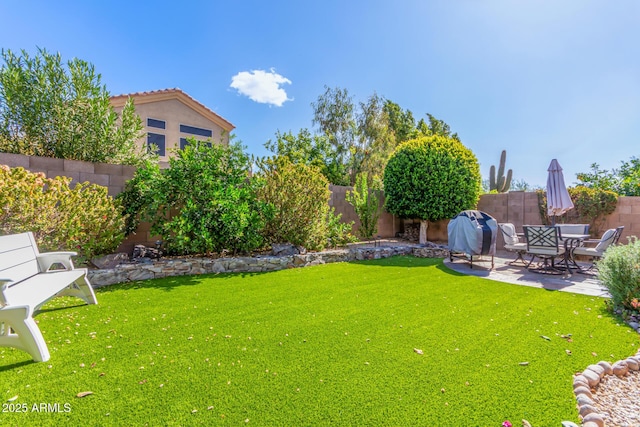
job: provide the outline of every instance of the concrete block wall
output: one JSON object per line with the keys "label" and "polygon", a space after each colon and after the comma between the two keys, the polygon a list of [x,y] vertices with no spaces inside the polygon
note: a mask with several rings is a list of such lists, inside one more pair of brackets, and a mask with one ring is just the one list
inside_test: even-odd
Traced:
{"label": "concrete block wall", "polygon": [[[343,222],[354,222],[352,229],[355,236],[360,225],[359,219],[352,205],[346,201],[346,195],[347,191],[351,191],[354,187],[330,185],[331,197],[329,203],[330,206],[334,207],[336,214],[342,214],[341,218]],[[379,201],[379,205],[382,212],[377,223],[378,229],[377,235],[384,238],[395,237],[396,233],[403,231],[403,221],[399,218],[383,210],[384,202],[384,194],[383,194]]]}
{"label": "concrete block wall", "polygon": [[625,228],[621,236],[619,243],[627,243],[630,236],[640,236],[640,197],[619,197],[616,208],[613,213],[606,218],[601,228],[603,231],[611,228],[615,228],[619,226],[624,226]]}
{"label": "concrete block wall", "polygon": [[[64,176],[72,177],[72,184],[86,181],[107,187],[109,195],[114,196],[123,191],[126,181],[132,178],[136,170],[134,166],[107,164],[4,153],[0,153],[0,164],[12,167],[22,167],[33,172],[43,172],[47,177]],[[482,194],[477,208],[492,215],[499,222],[512,222],[520,232],[524,224],[542,224],[542,219],[539,212],[537,192],[530,192],[515,191],[501,194]],[[624,226],[621,243],[626,243],[629,236],[640,236],[640,197],[620,197],[615,211],[604,220],[601,230]],[[351,187],[330,185],[331,194],[330,205],[334,207],[336,212],[341,214],[344,222],[354,221],[354,234],[360,224],[354,209],[346,200],[346,193]],[[403,232],[405,220],[383,211],[378,222],[378,234],[382,237],[393,237],[399,232]],[[159,238],[150,234],[150,224],[142,223],[136,233],[128,237],[119,249],[130,253],[134,245],[140,243],[152,247]],[[428,224],[428,240],[446,243],[448,219]],[[499,248],[504,244],[499,233],[498,238]],[[384,194],[379,205],[384,206]]]}
{"label": "concrete block wall", "polygon": [[87,182],[107,187],[109,195],[114,196],[123,191],[126,181],[132,178],[136,170],[135,166],[109,164],[43,157],[21,155],[21,154],[0,153],[0,164],[6,165],[10,167],[22,167],[32,172],[43,172],[49,178],[53,178],[57,176],[66,176],[72,178],[72,185],[81,182]]}

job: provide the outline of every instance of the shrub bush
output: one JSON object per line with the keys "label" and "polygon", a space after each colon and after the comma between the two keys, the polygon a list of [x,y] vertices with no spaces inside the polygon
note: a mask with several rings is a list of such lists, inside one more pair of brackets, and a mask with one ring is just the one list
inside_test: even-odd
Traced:
{"label": "shrub bush", "polygon": [[32,231],[41,249],[45,251],[70,250],[78,252],[81,258],[89,259],[96,255],[113,252],[124,239],[124,223],[120,204],[107,194],[107,188],[86,182],[77,184],[73,189],[70,185],[71,179],[67,177],[46,178],[43,173],[32,173],[22,168],[10,168],[6,166],[0,166],[0,232],[7,234]]}
{"label": "shrub bush", "polygon": [[357,232],[360,237],[364,239],[370,239],[373,235],[377,233],[377,223],[381,213],[379,204],[381,192],[380,189],[381,184],[379,180],[370,187],[368,183],[367,173],[359,173],[356,178],[356,182],[353,190],[346,193],[346,199],[353,207],[360,221],[360,226]]}
{"label": "shrub bush", "polygon": [[340,217],[335,215],[329,207],[330,192],[328,188],[329,183],[319,168],[300,163],[294,164],[284,156],[268,159],[261,164],[262,171],[260,175],[264,181],[264,185],[258,192],[259,199],[273,207],[273,217],[266,223],[263,234],[269,243],[282,243],[286,242],[313,250],[320,250],[327,246],[334,246],[351,240],[350,232],[352,224],[341,225]]}
{"label": "shrub bush", "polygon": [[481,178],[478,161],[474,154],[458,140],[436,135],[432,135],[408,141],[400,145],[389,160],[384,172],[385,207],[387,211],[403,218],[414,218],[421,219],[421,243],[425,243],[427,221],[435,221],[452,218],[463,210],[474,209],[477,205],[481,189]]}
{"label": "shrub bush", "polygon": [[599,272],[599,278],[604,286],[607,288],[612,298],[612,303],[614,307],[624,307],[625,309],[638,311],[637,301],[640,300],[640,242],[635,236],[630,238],[628,245],[620,245],[610,246],[605,253],[605,256],[597,264]]}
{"label": "shrub bush", "polygon": [[356,237],[351,233],[353,225],[353,221],[349,222],[343,222],[341,218],[343,214],[335,214],[335,210],[332,206],[327,213],[327,245],[332,248],[339,246],[342,246],[357,241]]}
{"label": "shrub bush", "polygon": [[[598,188],[591,188],[582,186],[568,188],[569,195],[575,207],[563,215],[561,220],[570,223],[586,223],[590,224],[590,231],[592,235],[596,236],[600,235],[602,225],[606,219],[606,215],[611,214],[615,209],[617,204],[618,196],[615,192]],[[551,221],[547,214],[546,189],[537,190],[540,214],[546,224],[550,224]]]}
{"label": "shrub bush", "polygon": [[152,223],[151,232],[162,236],[168,253],[180,255],[221,253],[226,250],[233,252],[250,252],[264,245],[262,230],[271,212],[270,207],[256,198],[256,191],[261,184],[259,179],[248,177],[249,160],[240,145],[234,144],[228,147],[191,140],[185,149],[176,152],[176,157],[170,159],[169,168],[162,170],[150,163],[138,170],[121,197],[125,205],[125,211],[135,218],[129,221],[129,231],[135,225],[137,218]]}

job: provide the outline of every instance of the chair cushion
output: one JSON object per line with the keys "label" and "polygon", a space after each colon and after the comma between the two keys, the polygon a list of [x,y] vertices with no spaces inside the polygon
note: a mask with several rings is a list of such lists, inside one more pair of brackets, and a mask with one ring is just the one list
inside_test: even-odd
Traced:
{"label": "chair cushion", "polygon": [[506,244],[505,243],[504,248],[509,251],[517,251],[526,252],[527,250],[527,244],[525,243],[517,243],[515,244]]}
{"label": "chair cushion", "polygon": [[600,241],[601,242],[594,248],[599,252],[604,252],[610,245],[612,243],[616,233],[616,229],[608,229],[603,235]]}
{"label": "chair cushion", "polygon": [[603,251],[598,251],[596,248],[592,247],[576,247],[573,251],[574,256],[575,255],[579,255],[593,257],[598,257],[598,258],[603,256]]}
{"label": "chair cushion", "polygon": [[502,223],[500,225],[506,245],[514,245],[519,243],[519,239],[517,235],[516,230],[514,225],[510,223]]}

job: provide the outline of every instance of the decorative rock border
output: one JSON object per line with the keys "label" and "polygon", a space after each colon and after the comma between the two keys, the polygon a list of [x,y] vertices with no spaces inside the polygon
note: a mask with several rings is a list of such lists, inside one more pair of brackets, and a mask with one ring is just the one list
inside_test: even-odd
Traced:
{"label": "decorative rock border", "polygon": [[448,256],[448,249],[436,245],[432,247],[411,245],[402,245],[375,247],[359,247],[285,256],[268,256],[221,258],[184,258],[156,260],[148,263],[122,264],[110,269],[89,270],[88,277],[94,287],[100,287],[120,283],[173,276],[207,274],[212,273],[242,273],[265,272],[316,265],[335,262],[347,262],[357,260],[377,259],[400,255],[410,255],[426,258],[444,258]]}
{"label": "decorative rock border", "polygon": [[624,378],[632,371],[640,371],[640,349],[635,356],[628,357],[627,359],[616,362],[612,365],[605,361],[601,361],[596,364],[588,366],[585,371],[574,376],[573,383],[574,393],[576,397],[579,414],[583,422],[582,427],[604,427],[606,424],[606,415],[598,412],[593,399],[594,389],[598,386],[605,375],[614,375],[620,378]]}

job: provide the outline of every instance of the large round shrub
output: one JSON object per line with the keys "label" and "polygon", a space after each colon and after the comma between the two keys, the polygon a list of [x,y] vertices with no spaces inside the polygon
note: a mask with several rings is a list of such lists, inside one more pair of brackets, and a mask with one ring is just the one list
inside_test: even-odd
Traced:
{"label": "large round shrub", "polygon": [[125,211],[129,216],[129,232],[135,227],[138,219],[151,222],[151,232],[162,237],[168,253],[179,255],[220,253],[224,251],[248,253],[261,247],[264,243],[261,231],[271,211],[270,207],[258,200],[256,196],[257,189],[261,184],[259,180],[248,176],[249,159],[239,144],[224,146],[216,144],[211,145],[190,140],[190,144],[176,152],[176,156],[170,159],[169,168],[160,170],[157,165],[149,163],[143,168],[137,170],[134,179],[129,182],[121,198],[125,204]]}
{"label": "large round shrub", "polygon": [[463,210],[474,209],[477,205],[481,189],[481,178],[478,161],[474,154],[459,141],[436,135],[431,135],[408,141],[399,146],[389,160],[384,173],[385,208],[389,212],[404,218],[416,218],[422,220],[420,242],[426,243],[426,222],[452,218]]}
{"label": "large round shrub", "polygon": [[635,300],[640,300],[640,242],[636,237],[632,237],[627,245],[620,245],[610,246],[607,250],[602,260],[598,262],[599,279],[608,290],[611,296],[613,306],[617,308],[625,308],[631,310],[636,310],[640,307],[634,307],[632,303]]}
{"label": "large round shrub", "polygon": [[258,190],[258,199],[274,208],[274,215],[266,222],[263,233],[268,243],[289,243],[301,246],[313,250],[320,250],[327,246],[333,246],[351,240],[349,233],[352,223],[344,224],[329,205],[330,194],[329,183],[319,168],[299,163],[294,164],[284,157],[276,157],[265,162],[261,176],[265,184]]}

